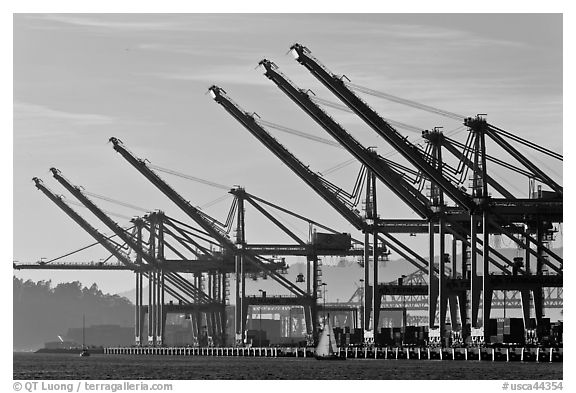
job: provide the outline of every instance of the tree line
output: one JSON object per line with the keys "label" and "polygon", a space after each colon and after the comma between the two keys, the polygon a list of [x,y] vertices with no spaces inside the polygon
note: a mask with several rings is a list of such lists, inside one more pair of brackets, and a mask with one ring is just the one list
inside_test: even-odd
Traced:
{"label": "tree line", "polygon": [[69,328],[82,327],[82,319],[84,314],[86,321],[86,326],[105,324],[112,324],[124,326],[134,326],[134,306],[127,298],[114,294],[104,294],[95,283],[88,287],[84,286],[78,281],[57,284],[53,286],[51,280],[31,281],[13,277],[13,347],[14,351],[33,350],[43,347],[46,341],[58,341],[59,334],[63,338]]}

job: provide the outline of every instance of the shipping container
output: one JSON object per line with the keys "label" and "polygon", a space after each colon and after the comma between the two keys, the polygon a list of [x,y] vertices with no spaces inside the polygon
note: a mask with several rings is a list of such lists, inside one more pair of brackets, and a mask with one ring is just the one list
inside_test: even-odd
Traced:
{"label": "shipping container", "polygon": [[343,233],[335,234],[330,233],[314,232],[312,241],[313,245],[318,248],[332,250],[349,250],[351,247],[351,235],[347,233]]}

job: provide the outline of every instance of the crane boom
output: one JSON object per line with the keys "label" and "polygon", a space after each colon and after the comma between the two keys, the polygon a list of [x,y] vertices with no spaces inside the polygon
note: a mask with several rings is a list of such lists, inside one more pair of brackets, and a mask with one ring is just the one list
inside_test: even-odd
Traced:
{"label": "crane boom", "polygon": [[326,201],[330,204],[357,229],[363,231],[366,229],[366,223],[359,213],[350,209],[343,200],[336,195],[326,184],[323,178],[312,171],[298,159],[257,123],[253,116],[239,108],[226,94],[223,89],[217,86],[211,86],[209,90],[214,100],[218,103],[223,106],[225,110],[243,125],[251,133],[295,173],[307,184],[311,187]]}
{"label": "crane boom", "polygon": [[471,212],[476,209],[476,204],[470,196],[446,179],[439,169],[430,164],[422,155],[418,148],[411,143],[397,131],[386,121],[346,86],[343,80],[331,72],[317,60],[312,57],[309,49],[300,44],[295,44],[290,47],[292,53],[298,62],[303,65],[323,84],[377,133],[392,146],[406,159],[435,183],[451,198],[459,205]]}
{"label": "crane boom", "polygon": [[300,89],[281,73],[276,65],[269,60],[264,59],[259,64],[266,68],[265,75],[271,80],[291,99],[355,157],[359,161],[366,166],[399,197],[422,218],[434,216],[434,212],[429,208],[429,200],[415,188],[411,185],[382,158],[375,152],[363,146],[339,124],[323,110],[312,100],[307,91]]}
{"label": "crane boom", "polygon": [[[327,182],[319,175],[313,172],[299,160],[257,123],[251,115],[243,110],[229,98],[223,90],[216,86],[212,86],[209,91],[214,99],[220,104],[235,118],[243,125],[262,143],[270,150],[308,185],[337,211],[351,224],[357,229],[364,232],[370,231],[369,225],[365,221],[358,212],[351,210],[348,206],[333,190],[336,186],[328,187]],[[396,250],[400,250],[404,248],[405,253],[401,251],[397,252],[404,256],[409,254],[415,258],[407,258],[408,262],[412,264],[420,270],[427,271],[426,262],[422,260],[417,261],[418,257],[390,234],[385,232],[386,239],[380,236],[378,237],[384,245]],[[395,246],[393,242],[398,243]]]}
{"label": "crane boom", "polygon": [[[37,188],[41,191],[53,202],[99,243],[108,251],[112,254],[116,256],[124,268],[134,271],[141,271],[144,276],[148,277],[149,273],[146,267],[141,265],[138,265],[131,261],[130,258],[115,247],[113,243],[85,220],[77,213],[60,197],[56,195],[46,187],[41,179],[34,177],[33,180]],[[166,287],[167,292],[179,300],[185,302],[189,302],[177,292],[170,287]]]}
{"label": "crane boom", "polygon": [[63,201],[62,197],[56,195],[46,187],[41,179],[34,177],[33,180],[37,189],[41,191],[73,220],[79,225],[109,252],[117,256],[119,261],[124,265],[129,267],[134,270],[140,269],[141,267],[132,262],[126,254],[117,249],[117,248],[107,237],[102,234],[95,228],[87,222],[67,204]]}
{"label": "crane boom", "polygon": [[146,165],[145,161],[137,158],[125,148],[121,141],[115,137],[111,137],[109,141],[113,143],[113,148],[125,159],[171,200],[192,219],[202,227],[202,229],[219,242],[225,249],[230,250],[236,249],[234,243],[220,232],[211,221],[207,219],[205,214],[202,213],[189,202],[186,200]]}
{"label": "crane boom", "polygon": [[121,141],[115,137],[111,137],[110,140],[115,150],[145,177],[162,192],[205,231],[211,236],[227,251],[235,255],[241,252],[249,262],[268,273],[273,278],[292,293],[298,296],[307,296],[305,292],[267,266],[246,250],[240,251],[235,244],[214,225],[214,220],[210,218],[207,214],[201,212],[185,199],[146,165],[145,161],[138,158],[126,149]]}
{"label": "crane boom", "polygon": [[[138,256],[145,260],[150,266],[157,267],[161,267],[162,262],[146,252],[141,248],[137,244],[132,237],[127,235],[120,226],[109,217],[97,206],[88,198],[84,195],[80,188],[73,185],[66,179],[62,176],[60,171],[55,168],[50,168],[55,179],[59,182],[107,226],[111,230],[131,248],[136,252]],[[195,296],[204,301],[214,301],[208,295],[191,284],[177,273],[169,272],[168,276],[173,284],[186,288]]]}

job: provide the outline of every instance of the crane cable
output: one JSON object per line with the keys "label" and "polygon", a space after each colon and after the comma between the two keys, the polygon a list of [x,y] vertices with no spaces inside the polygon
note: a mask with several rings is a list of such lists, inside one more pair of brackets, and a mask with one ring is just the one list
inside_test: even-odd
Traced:
{"label": "crane cable", "polygon": [[343,148],[343,146],[337,142],[312,135],[298,130],[260,119],[255,121],[261,125],[294,135],[307,139],[322,143],[328,145],[340,148]]}
{"label": "crane cable", "polygon": [[158,171],[166,173],[189,180],[193,181],[213,187],[221,189],[229,190],[233,188],[227,185],[220,184],[212,181],[207,180],[193,176],[182,173],[171,169],[160,167],[156,165],[148,164],[149,167]]}
{"label": "crane cable", "polygon": [[85,191],[84,192],[85,194],[102,200],[122,206],[130,208],[144,212],[150,212],[151,210],[152,209],[147,209],[142,207],[125,202],[114,199],[101,195]]}
{"label": "crane cable", "polygon": [[366,87],[348,82],[344,82],[346,86],[350,87],[353,90],[357,91],[380,98],[412,107],[433,113],[452,119],[462,121],[467,117],[462,115],[424,104],[382,92]]}
{"label": "crane cable", "polygon": [[[329,100],[318,97],[310,97],[312,101],[323,105],[329,107],[351,113],[355,113],[350,108],[342,104],[337,103]],[[393,120],[386,118],[382,118],[387,122],[395,127],[400,128],[415,132],[420,133],[424,130],[419,127]]]}
{"label": "crane cable", "polygon": [[200,206],[199,207],[200,209],[204,209],[210,207],[219,203],[225,200],[231,196],[230,192],[225,194],[215,199]]}
{"label": "crane cable", "polygon": [[[95,246],[101,244],[100,242],[95,242],[88,245],[75,250],[68,253],[52,259],[43,263],[47,264],[56,261],[59,259],[72,255],[85,250],[87,249]],[[107,240],[111,240],[113,238],[117,236],[117,234],[109,235],[102,234],[104,235]],[[135,227],[133,226],[129,228],[122,228],[126,231],[128,231]],[[114,243],[118,245],[119,244],[114,242]]]}
{"label": "crane cable", "polygon": [[[103,212],[107,214],[115,216],[121,218],[129,220],[130,220],[134,217],[128,217],[128,216],[117,213],[102,209],[99,209]],[[86,208],[87,208],[85,205],[79,202],[71,201],[72,200],[67,200],[67,203],[70,204],[81,207]]]}
{"label": "crane cable", "polygon": [[[373,96],[419,109],[453,119],[462,121],[467,117],[465,116],[414,101],[406,99],[359,85],[348,82],[343,82],[349,87],[354,90]],[[532,149],[561,161],[563,160],[563,156],[560,154],[544,147],[538,145],[528,140],[490,124],[489,126],[491,130],[511,139]],[[393,123],[385,119],[386,121]]]}

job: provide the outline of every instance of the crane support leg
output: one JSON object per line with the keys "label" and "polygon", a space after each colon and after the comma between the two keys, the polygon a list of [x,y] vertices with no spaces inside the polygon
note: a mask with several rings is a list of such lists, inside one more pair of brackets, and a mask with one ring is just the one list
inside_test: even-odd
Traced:
{"label": "crane support leg", "polygon": [[163,306],[164,298],[164,272],[161,268],[159,271],[158,269],[157,298],[157,317],[158,321],[157,332],[157,336],[156,341],[159,346],[163,345],[164,341],[164,333],[165,319],[164,304]]}
{"label": "crane support leg", "polygon": [[139,301],[141,288],[140,287],[140,279],[141,273],[137,272],[135,273],[136,285],[136,291],[135,298],[136,302],[135,311],[135,344],[140,347],[140,338],[141,340],[140,331],[140,319],[141,305]]}
{"label": "crane support leg", "polygon": [[307,338],[308,342],[313,335],[314,335],[312,317],[312,305],[306,305],[303,307],[306,331]]}
{"label": "crane support leg", "polygon": [[484,212],[483,217],[483,263],[483,275],[482,279],[483,301],[483,306],[482,325],[484,329],[485,342],[488,342],[488,330],[491,307],[492,299],[492,290],[490,287],[489,275],[490,277],[489,266],[490,261],[489,259],[490,253],[488,224],[489,217],[487,212]]}
{"label": "crane support leg", "polygon": [[452,254],[451,258],[452,266],[451,265],[452,275],[451,273],[452,278],[456,278],[457,276],[457,239],[454,234],[453,236],[452,234]]}
{"label": "crane support leg", "polygon": [[319,280],[319,263],[318,256],[314,255],[312,258],[312,266],[313,270],[312,273],[313,277],[312,290],[312,294],[313,300],[310,306],[311,327],[312,339],[315,346],[318,338],[319,331],[318,310],[318,304]]}
{"label": "crane support leg", "polygon": [[143,309],[143,298],[144,300],[143,291],[143,275],[144,274],[140,273],[139,282],[139,286],[140,288],[138,300],[140,309],[139,316],[139,330],[138,334],[140,338],[140,345],[144,344],[143,343],[144,333],[145,313]]}
{"label": "crane support leg", "polygon": [[434,223],[430,220],[429,227],[429,244],[428,279],[429,284],[428,287],[428,308],[429,328],[436,328],[435,319],[437,307],[438,286],[433,284],[438,281],[436,275],[434,268]]}
{"label": "crane support leg", "polygon": [[446,304],[440,304],[441,311],[443,307],[445,315],[444,326],[446,323],[446,315],[449,311],[452,330],[457,330],[458,320],[458,302],[457,295],[449,295],[445,296],[444,303]]}
{"label": "crane support leg", "polygon": [[468,245],[466,240],[464,239],[465,240],[461,240],[461,274],[462,278],[465,278],[467,273],[468,255]]}
{"label": "crane support leg", "polygon": [[313,261],[312,257],[309,256],[307,259],[307,263],[306,267],[307,267],[306,273],[307,275],[306,279],[307,283],[307,294],[312,296],[313,295],[311,283],[311,274],[313,266],[312,261]]}
{"label": "crane support leg", "polygon": [[446,265],[445,256],[445,222],[443,218],[439,218],[439,263],[438,286],[438,293],[440,313],[439,314],[439,322],[440,334],[443,339],[445,336],[445,329],[447,308],[448,296],[446,284],[446,278],[445,269]]}
{"label": "crane support leg", "polygon": [[478,328],[478,315],[481,290],[481,282],[477,274],[477,216],[473,215],[471,217],[470,244],[471,246],[470,259],[470,263],[471,297],[471,316],[470,323],[473,328]]}
{"label": "crane support leg", "polygon": [[469,331],[467,327],[467,293],[463,292],[457,295],[459,315],[460,319],[461,327],[462,339],[464,340],[469,335]]}
{"label": "crane support leg", "polygon": [[370,329],[370,319],[372,303],[369,294],[370,289],[369,280],[369,269],[370,263],[369,259],[370,255],[370,239],[369,232],[365,232],[364,253],[364,305],[363,325],[366,331]]}
{"label": "crane support leg", "polygon": [[530,241],[528,232],[527,231],[525,238],[525,267],[527,274],[531,274],[531,243]]}
{"label": "crane support leg", "polygon": [[148,339],[147,343],[149,346],[153,345],[154,340],[153,329],[154,322],[153,321],[152,291],[153,287],[153,273],[151,270],[148,277],[148,323],[147,327],[148,333]]}
{"label": "crane support leg", "polygon": [[533,295],[534,310],[535,312],[536,323],[538,326],[541,325],[543,316],[544,316],[543,301],[543,292],[542,287],[540,287],[532,289]]}
{"label": "crane support leg", "polygon": [[524,324],[525,329],[532,329],[533,327],[530,322],[530,291],[528,290],[520,290],[522,312]]}
{"label": "crane support leg", "polygon": [[377,338],[380,312],[381,296],[379,289],[378,280],[378,233],[376,228],[373,233],[373,277],[372,298],[373,332],[375,343]]}
{"label": "crane support leg", "polygon": [[236,296],[235,302],[236,306],[235,310],[236,312],[235,319],[235,323],[236,345],[239,346],[243,345],[244,336],[243,323],[242,324],[243,319],[242,312],[244,305],[243,306],[244,298],[242,289],[243,275],[243,255],[236,255],[236,278],[235,282]]}

